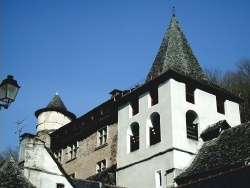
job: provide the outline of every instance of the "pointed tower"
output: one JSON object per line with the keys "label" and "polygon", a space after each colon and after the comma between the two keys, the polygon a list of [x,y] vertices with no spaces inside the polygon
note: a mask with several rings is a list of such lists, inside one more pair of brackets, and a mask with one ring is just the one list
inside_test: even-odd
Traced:
{"label": "pointed tower", "polygon": [[201,81],[208,81],[202,70],[194,54],[193,53],[191,48],[188,43],[182,30],[179,25],[178,21],[175,16],[175,14],[173,14],[170,24],[165,34],[161,45],[157,54],[154,62],[149,72],[147,77],[146,82],[152,80],[168,70],[171,69],[183,74]]}
{"label": "pointed tower", "polygon": [[203,142],[199,135],[205,130],[207,126],[215,123],[221,120],[226,120],[231,127],[235,126],[240,124],[239,106],[241,99],[221,89],[210,84],[204,74],[185,37],[174,14],[173,16],[151,69],[144,84],[126,93],[118,102],[118,138],[117,157],[117,185],[123,187],[128,187],[132,188],[141,187],[149,188],[154,187],[175,187],[174,178],[188,166],[196,154]]}
{"label": "pointed tower", "polygon": [[41,140],[45,141],[46,142],[46,146],[49,147],[50,145],[50,139],[49,134],[75,119],[76,119],[76,116],[72,113],[68,111],[58,94],[57,93],[54,97],[47,106],[47,107],[36,111],[35,114],[38,120],[37,127],[37,134]]}

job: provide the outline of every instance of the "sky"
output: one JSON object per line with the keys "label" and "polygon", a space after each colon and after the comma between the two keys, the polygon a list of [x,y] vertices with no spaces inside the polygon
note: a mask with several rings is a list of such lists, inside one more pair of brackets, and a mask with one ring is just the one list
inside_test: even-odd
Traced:
{"label": "sky", "polygon": [[[1,0],[1,49],[0,80],[5,79],[9,75],[13,75],[21,87],[15,101],[6,109],[0,110],[0,152],[9,147],[15,148],[19,144],[18,128],[23,128],[21,134],[26,133],[36,134],[37,119],[34,114],[36,110],[46,107],[54,96],[58,92],[67,109],[79,117],[110,98],[109,92],[115,89],[126,90],[139,83],[143,83],[154,60],[168,26],[173,13],[172,7],[175,6],[175,14],[186,37],[202,68],[218,68],[224,71],[235,69],[235,63],[244,58],[250,58],[250,0],[187,0],[62,0]],[[18,127],[18,121],[22,123]]]}

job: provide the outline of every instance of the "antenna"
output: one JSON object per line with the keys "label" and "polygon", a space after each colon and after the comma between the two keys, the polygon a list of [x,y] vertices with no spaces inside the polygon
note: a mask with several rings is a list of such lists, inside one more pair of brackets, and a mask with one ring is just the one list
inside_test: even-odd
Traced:
{"label": "antenna", "polygon": [[27,118],[27,117],[21,121],[19,121],[19,120],[15,122],[17,125],[17,132],[16,130],[15,135],[18,131],[19,135],[19,140],[20,142],[20,137],[22,130],[26,125],[27,127],[27,124],[25,124],[25,125],[20,127],[20,126]]}

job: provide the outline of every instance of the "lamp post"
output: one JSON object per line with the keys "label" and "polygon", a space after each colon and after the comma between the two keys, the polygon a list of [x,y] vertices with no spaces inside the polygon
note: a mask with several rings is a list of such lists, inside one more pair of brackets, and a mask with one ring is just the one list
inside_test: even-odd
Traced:
{"label": "lamp post", "polygon": [[9,75],[8,75],[6,79],[4,79],[0,85],[0,108],[1,110],[3,106],[6,110],[8,108],[11,103],[15,100],[17,94],[20,87],[17,83],[17,81],[13,79],[13,76]]}

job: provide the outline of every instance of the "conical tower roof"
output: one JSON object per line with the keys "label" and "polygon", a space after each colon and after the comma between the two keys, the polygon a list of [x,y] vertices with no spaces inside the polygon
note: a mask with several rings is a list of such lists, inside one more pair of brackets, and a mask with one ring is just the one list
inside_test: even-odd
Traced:
{"label": "conical tower roof", "polygon": [[71,118],[72,119],[76,119],[76,117],[73,113],[69,112],[63,102],[57,92],[56,94],[53,98],[49,103],[46,108],[41,108],[43,109],[38,110],[35,112],[35,116],[38,117],[42,112],[51,111],[56,111],[61,113]]}
{"label": "conical tower roof", "polygon": [[57,93],[47,106],[46,108],[54,108],[52,109],[67,111],[67,109],[63,102],[58,94]]}
{"label": "conical tower roof", "polygon": [[202,81],[207,80],[207,79],[200,66],[188,43],[186,38],[174,14],[173,15],[170,24],[164,37],[161,45],[154,62],[148,74],[146,81],[147,82],[157,77],[168,70],[172,69],[182,74],[184,74],[192,78]]}

